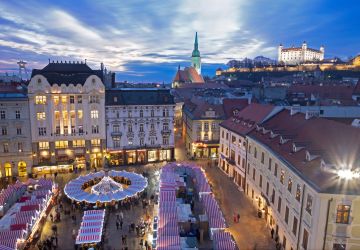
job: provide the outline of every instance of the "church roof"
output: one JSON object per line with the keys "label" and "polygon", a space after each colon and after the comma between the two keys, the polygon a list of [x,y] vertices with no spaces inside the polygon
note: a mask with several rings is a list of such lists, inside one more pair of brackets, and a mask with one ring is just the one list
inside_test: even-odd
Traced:
{"label": "church roof", "polygon": [[194,49],[192,53],[192,57],[200,57],[200,51],[198,49],[198,43],[197,32],[196,32],[194,45]]}
{"label": "church roof", "polygon": [[204,83],[204,80],[200,74],[198,74],[198,73],[194,67],[187,67],[182,70],[180,69],[179,68],[173,80],[173,82],[184,83]]}

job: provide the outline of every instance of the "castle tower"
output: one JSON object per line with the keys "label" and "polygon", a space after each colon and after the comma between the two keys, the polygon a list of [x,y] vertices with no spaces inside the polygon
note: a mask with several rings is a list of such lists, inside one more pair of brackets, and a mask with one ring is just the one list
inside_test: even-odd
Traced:
{"label": "castle tower", "polygon": [[194,47],[192,54],[191,62],[191,66],[195,68],[197,70],[198,74],[201,74],[201,58],[200,53],[198,49],[198,42],[197,33],[196,31]]}

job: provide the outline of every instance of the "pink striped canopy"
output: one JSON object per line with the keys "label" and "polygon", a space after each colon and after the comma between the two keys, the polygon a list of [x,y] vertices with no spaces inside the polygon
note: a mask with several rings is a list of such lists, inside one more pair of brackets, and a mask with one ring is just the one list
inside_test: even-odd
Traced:
{"label": "pink striped canopy", "polygon": [[235,242],[233,240],[230,233],[222,230],[217,230],[213,231],[213,241],[215,250],[235,250],[236,248]]}
{"label": "pink striped canopy", "polygon": [[225,220],[224,219],[221,211],[213,195],[211,194],[202,194],[200,198],[201,201],[204,207],[204,208],[209,220],[209,226],[214,229],[217,228],[226,228]]}

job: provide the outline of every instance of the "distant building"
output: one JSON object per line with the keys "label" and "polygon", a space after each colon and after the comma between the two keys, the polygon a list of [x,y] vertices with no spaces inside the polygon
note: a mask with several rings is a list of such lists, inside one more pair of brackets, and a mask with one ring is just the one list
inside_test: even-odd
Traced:
{"label": "distant building", "polygon": [[142,88],[124,88],[122,89],[111,89],[106,92],[106,117],[107,139],[107,145],[109,156],[109,164],[114,165],[141,164],[163,161],[169,161],[174,159],[174,112],[175,104],[173,96],[170,95],[170,89]]}
{"label": "distant building", "polygon": [[84,168],[88,162],[90,167],[96,168],[103,165],[103,155],[106,151],[105,114],[105,87],[102,81],[102,70],[92,70],[86,63],[62,62],[52,62],[42,69],[34,69],[28,86],[29,106],[31,123],[33,156],[34,172],[41,172],[43,173],[68,169],[72,169],[73,167]]}
{"label": "distant building", "polygon": [[220,134],[220,129],[219,124],[228,117],[232,116],[233,112],[236,112],[242,109],[248,105],[248,99],[225,99],[219,103],[210,103],[202,99],[197,98],[190,101],[189,100],[184,103],[183,110],[183,134],[185,141],[186,152],[192,157],[199,158],[211,158],[213,159],[218,158],[218,153]]}
{"label": "distant building", "polygon": [[0,84],[0,165],[0,177],[21,176],[19,177],[27,176],[28,173],[31,173],[32,161],[32,153],[30,127],[30,121],[28,100],[25,89],[23,89],[20,85],[12,84]]}
{"label": "distant building", "polygon": [[285,48],[280,44],[278,48],[278,62],[281,62],[285,64],[293,65],[302,63],[307,62],[313,62],[322,61],[324,58],[324,48],[322,45],[319,50],[308,48],[306,41],[305,43],[304,41],[301,47],[297,47]]}

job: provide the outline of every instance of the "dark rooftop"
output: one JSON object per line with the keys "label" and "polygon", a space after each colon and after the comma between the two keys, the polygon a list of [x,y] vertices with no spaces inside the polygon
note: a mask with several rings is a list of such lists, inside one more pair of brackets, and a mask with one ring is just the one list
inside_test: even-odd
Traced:
{"label": "dark rooftop", "polygon": [[175,104],[174,98],[170,93],[169,89],[145,88],[123,88],[121,89],[110,89],[106,91],[106,99],[105,104],[106,106],[129,105],[168,105]]}

